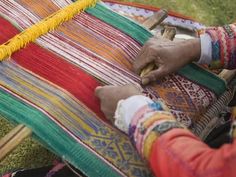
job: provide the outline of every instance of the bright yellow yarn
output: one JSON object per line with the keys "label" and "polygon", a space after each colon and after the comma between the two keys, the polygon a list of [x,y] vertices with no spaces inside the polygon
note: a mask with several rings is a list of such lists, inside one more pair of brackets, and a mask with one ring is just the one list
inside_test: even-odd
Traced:
{"label": "bright yellow yarn", "polygon": [[39,37],[44,34],[56,28],[62,23],[71,19],[77,14],[83,11],[87,8],[92,6],[96,4],[96,0],[79,0],[56,12],[44,19],[28,28],[19,34],[15,36],[2,45],[0,45],[0,61],[2,61],[8,57],[14,52],[24,47],[29,43],[34,41]]}

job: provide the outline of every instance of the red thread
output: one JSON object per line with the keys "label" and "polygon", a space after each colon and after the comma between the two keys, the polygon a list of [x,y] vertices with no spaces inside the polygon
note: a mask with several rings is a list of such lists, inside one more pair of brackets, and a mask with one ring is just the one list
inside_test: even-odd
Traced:
{"label": "red thread", "polygon": [[[100,104],[98,98],[94,95],[94,91],[97,86],[100,86],[99,82],[79,68],[68,62],[64,60],[60,57],[45,49],[31,42],[27,47],[13,54],[12,57],[18,64],[27,69],[49,81],[58,86],[68,91],[79,100],[95,113],[103,120],[107,122],[104,115],[100,109]],[[15,27],[6,20],[2,18],[0,18],[0,35],[0,43],[4,43],[19,32]]]}

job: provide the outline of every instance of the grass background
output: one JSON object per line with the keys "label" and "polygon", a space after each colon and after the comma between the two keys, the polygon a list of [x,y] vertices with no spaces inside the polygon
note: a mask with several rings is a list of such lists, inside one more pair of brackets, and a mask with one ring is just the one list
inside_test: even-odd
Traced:
{"label": "grass background", "polygon": [[151,5],[154,6],[167,9],[192,17],[196,20],[206,25],[211,26],[215,26],[227,24],[231,23],[236,22],[236,4],[235,0],[123,0],[121,1],[137,2],[143,4]]}

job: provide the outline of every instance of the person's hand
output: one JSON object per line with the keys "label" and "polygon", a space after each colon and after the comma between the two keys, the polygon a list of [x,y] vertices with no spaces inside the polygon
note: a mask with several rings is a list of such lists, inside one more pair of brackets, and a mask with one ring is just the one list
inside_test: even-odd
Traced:
{"label": "person's hand", "polygon": [[105,115],[109,120],[113,122],[113,120],[114,114],[116,110],[117,104],[121,99],[125,99],[131,96],[138,95],[142,95],[142,89],[140,86],[136,85],[126,85],[124,86],[111,86],[97,87],[95,91],[95,95],[100,99],[101,105],[101,109]]}
{"label": "person's hand", "polygon": [[154,37],[147,41],[141,50],[138,55],[133,65],[134,71],[139,75],[142,69],[150,63],[154,63],[156,66],[158,68],[150,72],[142,78],[142,84],[145,85],[151,82],[161,78],[167,75],[176,71],[185,65],[191,62],[200,58],[201,47],[200,44],[200,39],[193,39],[182,41],[176,41],[176,42],[165,39],[161,37]]}

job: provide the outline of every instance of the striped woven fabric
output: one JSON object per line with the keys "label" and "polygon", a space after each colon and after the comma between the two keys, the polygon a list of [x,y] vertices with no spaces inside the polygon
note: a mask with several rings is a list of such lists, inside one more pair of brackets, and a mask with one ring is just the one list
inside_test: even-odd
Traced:
{"label": "striped woven fabric", "polygon": [[[151,174],[145,163],[138,155],[126,135],[110,125],[105,119],[99,108],[99,103],[94,94],[94,89],[101,84],[123,85],[129,83],[140,83],[140,78],[131,71],[132,63],[141,47],[152,35],[149,31],[135,23],[113,12],[99,3],[93,8],[88,9],[71,20],[64,23],[56,29],[38,38],[35,43],[31,43],[24,48],[14,54],[7,60],[0,63],[0,115],[14,122],[25,124],[32,129],[36,137],[54,152],[72,164],[88,176],[150,176]],[[207,108],[225,91],[226,87],[224,81],[194,64],[190,64],[174,75],[168,76],[162,81],[145,88],[155,98],[162,98],[179,121],[190,127],[194,127],[200,114],[204,113]],[[42,1],[32,0],[0,0],[0,43],[3,43],[15,35],[61,8],[74,2],[67,0],[46,0]]]}

